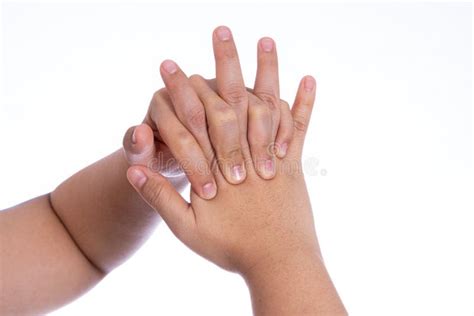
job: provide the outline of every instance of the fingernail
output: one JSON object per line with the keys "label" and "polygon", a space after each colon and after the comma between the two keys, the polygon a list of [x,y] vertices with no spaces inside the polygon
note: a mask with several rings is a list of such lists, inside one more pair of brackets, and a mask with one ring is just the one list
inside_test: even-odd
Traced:
{"label": "fingernail", "polygon": [[263,159],[259,161],[258,162],[257,164],[259,173],[262,178],[266,179],[270,179],[272,178],[274,173],[275,173],[273,159],[269,158],[271,159]]}
{"label": "fingernail", "polygon": [[163,60],[162,66],[165,71],[170,74],[172,74],[176,72],[178,68],[177,65],[173,61],[169,60],[165,60],[164,62]]}
{"label": "fingernail", "polygon": [[281,158],[282,157],[286,156],[287,150],[288,149],[288,145],[287,143],[283,143],[279,148],[278,154]]}
{"label": "fingernail", "polygon": [[259,168],[261,175],[262,176],[267,179],[271,178],[274,174],[274,164],[272,159],[267,159],[259,162]]}
{"label": "fingernail", "polygon": [[262,48],[264,52],[271,52],[273,50],[274,44],[273,40],[270,38],[263,38],[260,42]]}
{"label": "fingernail", "polygon": [[136,136],[136,132],[135,134],[136,130],[136,127],[135,127],[132,133],[132,137],[131,138],[132,144],[136,144],[137,143]]}
{"label": "fingernail", "polygon": [[274,164],[273,160],[269,160],[271,159],[265,161],[265,168],[266,172],[272,175],[273,175],[274,169]]}
{"label": "fingernail", "polygon": [[309,76],[307,76],[304,81],[304,88],[307,92],[311,92],[314,88],[315,84],[315,82],[313,78]]}
{"label": "fingernail", "polygon": [[231,175],[234,181],[239,182],[243,180],[244,178],[245,172],[242,166],[241,165],[237,165],[232,168]]}
{"label": "fingernail", "polygon": [[135,187],[139,188],[139,189],[144,185],[147,180],[147,178],[146,176],[141,170],[137,169],[132,169],[130,173],[129,174],[129,179]]}
{"label": "fingernail", "polygon": [[214,185],[215,184],[211,182],[206,184],[203,187],[203,194],[206,199],[212,199],[216,194],[216,186]]}
{"label": "fingernail", "polygon": [[216,34],[219,40],[224,41],[226,41],[230,39],[231,38],[231,34],[230,29],[224,26],[222,26],[218,28],[217,27]]}

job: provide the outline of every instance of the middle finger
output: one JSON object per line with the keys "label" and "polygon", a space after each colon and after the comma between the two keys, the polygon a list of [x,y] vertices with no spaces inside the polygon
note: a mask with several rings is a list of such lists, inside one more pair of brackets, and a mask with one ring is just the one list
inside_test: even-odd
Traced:
{"label": "middle finger", "polygon": [[216,77],[217,91],[220,96],[236,111],[239,121],[240,132],[242,145],[246,148],[247,124],[247,120],[248,100],[240,65],[239,59],[235,44],[230,29],[224,26],[217,27],[213,34],[213,44],[216,66]]}

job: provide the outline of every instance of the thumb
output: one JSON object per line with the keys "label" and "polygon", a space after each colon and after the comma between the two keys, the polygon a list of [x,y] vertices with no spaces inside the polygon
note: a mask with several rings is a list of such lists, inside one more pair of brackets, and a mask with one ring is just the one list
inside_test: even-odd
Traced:
{"label": "thumb", "polygon": [[131,166],[127,172],[127,177],[129,181],[135,189],[140,195],[151,207],[157,211],[175,235],[183,241],[194,226],[195,222],[194,212],[192,208],[181,196],[167,179],[159,173],[155,173],[143,166]]}
{"label": "thumb", "polygon": [[311,76],[305,76],[301,81],[296,95],[294,104],[291,110],[293,118],[294,128],[294,136],[293,140],[295,144],[294,149],[295,151],[296,149],[300,157],[303,148],[305,136],[308,128],[313,107],[315,99],[316,85],[315,79]]}
{"label": "thumb", "polygon": [[123,140],[123,147],[126,158],[130,165],[142,165],[147,166],[155,157],[156,147],[155,149],[154,137],[152,129],[146,124],[141,124],[134,127],[130,127],[125,134]]}

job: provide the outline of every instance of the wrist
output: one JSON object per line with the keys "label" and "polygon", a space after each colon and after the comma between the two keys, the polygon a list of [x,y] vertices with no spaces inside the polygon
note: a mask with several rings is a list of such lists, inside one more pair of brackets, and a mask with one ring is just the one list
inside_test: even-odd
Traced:
{"label": "wrist", "polygon": [[299,249],[285,255],[262,261],[255,265],[249,270],[242,274],[249,288],[255,315],[267,314],[276,315],[298,315],[302,314],[323,315],[346,315],[345,310],[330,278],[318,249]]}
{"label": "wrist", "polygon": [[324,267],[323,260],[319,251],[316,247],[307,249],[297,249],[289,251],[283,251],[277,254],[269,254],[248,268],[240,273],[248,284],[259,283],[263,279],[266,281],[276,281],[284,276],[291,277],[291,275],[296,273],[303,268],[313,270],[318,267]]}

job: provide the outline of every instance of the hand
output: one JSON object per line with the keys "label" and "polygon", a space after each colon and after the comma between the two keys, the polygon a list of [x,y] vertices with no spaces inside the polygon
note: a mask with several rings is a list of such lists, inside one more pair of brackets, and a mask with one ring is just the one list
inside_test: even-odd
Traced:
{"label": "hand", "polygon": [[[191,204],[187,203],[162,176],[142,166],[133,166],[128,171],[128,179],[146,201],[159,212],[176,236],[192,249],[225,269],[247,274],[253,267],[283,258],[294,252],[303,250],[312,255],[319,256],[319,249],[316,238],[308,195],[306,191],[300,160],[306,129],[308,125],[315,94],[315,80],[309,76],[304,78],[300,84],[292,111],[294,138],[290,144],[285,158],[276,160],[276,177],[270,181],[265,181],[258,176],[251,160],[244,160],[248,175],[245,182],[237,186],[228,183],[223,175],[217,168],[214,172],[219,192],[213,200],[203,200],[196,193],[191,193]],[[205,105],[211,139],[218,139],[220,121],[215,116],[227,113],[211,102],[218,97],[201,77],[193,76],[190,83]],[[249,92],[250,107],[256,106],[258,99]],[[238,126],[232,126],[234,130],[238,130]],[[163,117],[164,122],[169,117]]]}
{"label": "hand", "polygon": [[[237,52],[229,28],[219,27],[214,31],[213,36],[217,79],[207,81],[208,85],[219,95],[218,99],[229,109],[225,124],[217,127],[221,133],[215,133],[214,147],[210,144],[207,130],[204,105],[195,92],[184,79],[185,75],[173,61],[165,61],[161,67],[161,73],[168,90],[162,89],[155,93],[143,124],[129,129],[124,138],[124,147],[127,159],[131,165],[141,165],[148,166],[168,177],[175,187],[185,185],[180,177],[183,169],[192,185],[192,190],[205,199],[214,198],[216,191],[215,182],[211,170],[214,166],[208,164],[217,155],[218,164],[229,183],[237,184],[242,182],[246,176],[243,151],[249,152],[249,145],[255,167],[262,178],[271,179],[274,175],[274,154],[283,158],[292,136],[292,120],[288,104],[279,98],[278,63],[275,42],[269,38],[262,38],[258,44],[258,65],[253,98],[258,97],[258,102],[252,102],[257,105],[249,108],[247,90],[244,86]],[[239,125],[238,129],[232,127],[232,120]],[[172,121],[161,119],[170,115]]]}
{"label": "hand", "polygon": [[[300,84],[292,111],[294,137],[289,145],[286,158],[276,160],[276,177],[268,182],[258,176],[250,159],[245,159],[248,175],[245,181],[237,186],[228,183],[218,168],[214,170],[218,189],[218,195],[213,200],[204,200],[192,191],[189,205],[162,176],[140,166],[130,167],[126,176],[137,191],[162,217],[176,236],[194,251],[225,269],[238,272],[244,277],[250,289],[255,314],[264,315],[347,315],[325,268],[316,236],[310,203],[302,172],[301,154],[315,95],[315,80],[309,76],[304,78]],[[210,101],[217,100],[202,78],[195,76],[190,80],[198,95],[208,95],[203,98],[211,139],[216,139],[219,129],[214,128],[221,121],[211,117],[227,113]],[[250,107],[258,100],[249,93]]]}

